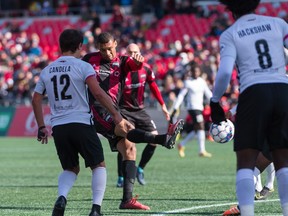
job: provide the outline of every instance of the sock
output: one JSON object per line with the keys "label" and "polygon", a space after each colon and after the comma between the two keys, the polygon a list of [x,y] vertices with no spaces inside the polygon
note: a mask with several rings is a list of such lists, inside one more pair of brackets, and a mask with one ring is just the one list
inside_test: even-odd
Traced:
{"label": "sock", "polygon": [[239,204],[241,215],[249,216],[253,216],[254,214],[254,200],[255,190],[253,178],[253,171],[250,169],[240,169],[237,171],[236,180],[236,191],[237,197]]}
{"label": "sock", "polygon": [[288,216],[288,168],[286,167],[279,169],[276,173],[277,180],[278,186],[278,191],[281,204],[282,210],[284,216]]}
{"label": "sock", "polygon": [[254,169],[254,170],[253,174],[254,178],[255,189],[259,192],[261,191],[263,187],[262,184],[261,176],[260,171],[256,166]]}
{"label": "sock", "polygon": [[118,177],[123,177],[122,166],[123,158],[120,152],[118,152],[117,157],[117,169]]}
{"label": "sock", "polygon": [[155,151],[156,148],[157,147],[149,144],[147,144],[142,153],[141,159],[139,164],[138,169],[139,167],[143,169],[144,169],[147,163],[149,162],[153,155]]}
{"label": "sock", "polygon": [[125,202],[126,202],[132,199],[133,195],[134,181],[135,183],[136,173],[137,169],[136,171],[135,161],[129,160],[125,160],[122,164],[124,181],[123,190],[123,196],[122,201]]}
{"label": "sock", "polygon": [[65,170],[59,175],[58,180],[58,196],[64,196],[67,200],[67,196],[69,192],[73,186],[75,181],[76,181],[77,177],[77,176],[74,172]]}
{"label": "sock", "polygon": [[159,144],[163,145],[166,141],[166,134],[160,135],[155,135],[150,132],[147,132],[143,130],[138,129],[134,129],[129,131],[126,137],[129,141],[136,143],[152,143]]}
{"label": "sock", "polygon": [[205,135],[205,131],[203,130],[199,130],[195,133],[197,133],[197,137],[199,149],[199,153],[201,153],[206,151],[205,146],[205,139],[206,139]]}
{"label": "sock", "polygon": [[98,167],[92,170],[92,188],[93,204],[95,204],[101,206],[103,200],[106,187],[107,176],[105,167]]}
{"label": "sock", "polygon": [[193,139],[195,135],[195,131],[192,130],[191,132],[186,135],[186,136],[180,143],[181,146],[185,146],[187,142]]}
{"label": "sock", "polygon": [[266,181],[265,186],[270,189],[270,190],[274,188],[275,172],[274,164],[272,163],[270,163],[266,169],[267,173]]}

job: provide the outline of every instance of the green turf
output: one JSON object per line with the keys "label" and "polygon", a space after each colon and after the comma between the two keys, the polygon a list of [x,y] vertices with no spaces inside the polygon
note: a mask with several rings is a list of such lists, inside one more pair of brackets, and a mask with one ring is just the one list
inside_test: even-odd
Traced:
{"label": "green turf", "polygon": [[[134,195],[139,194],[139,200],[152,208],[150,211],[128,210],[118,210],[123,189],[116,188],[117,175],[116,170],[116,153],[110,152],[107,142],[103,141],[108,175],[107,186],[101,212],[105,215],[166,215],[168,211],[179,210],[170,214],[176,215],[221,215],[232,203],[236,202],[235,193],[235,155],[232,149],[232,143],[222,144],[207,142],[206,149],[214,155],[211,159],[199,158],[197,153],[198,149],[195,141],[187,144],[185,158],[179,158],[177,149],[168,150],[162,147],[157,148],[154,156],[145,169],[146,186],[142,186],[135,182]],[[57,178],[61,170],[53,142],[50,138],[48,145],[42,145],[33,138],[0,138],[0,215],[26,216],[33,216],[50,215],[57,195]],[[68,202],[65,215],[73,216],[88,215],[91,207],[90,170],[85,168],[81,159],[81,170],[77,180],[68,197]],[[276,191],[267,202],[256,202],[255,209],[257,215],[281,215],[281,210]],[[138,160],[145,144],[138,144]]]}

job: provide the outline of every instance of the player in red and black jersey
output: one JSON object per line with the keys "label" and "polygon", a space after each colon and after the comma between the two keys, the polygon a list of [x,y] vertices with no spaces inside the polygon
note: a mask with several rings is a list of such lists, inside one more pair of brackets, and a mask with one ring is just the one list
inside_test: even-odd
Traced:
{"label": "player in red and black jersey", "polygon": [[[133,70],[128,73],[126,77],[125,84],[119,106],[120,106],[121,111],[127,118],[135,127],[143,130],[148,131],[154,134],[158,134],[156,126],[154,122],[148,114],[144,108],[144,97],[145,87],[148,83],[150,90],[159,103],[166,119],[168,122],[170,120],[170,116],[161,94],[157,85],[155,81],[155,77],[154,73],[151,68],[148,64],[144,63],[142,68],[139,70]],[[138,182],[142,185],[146,184],[144,177],[144,168],[149,161],[152,157],[155,151],[157,145],[150,143],[148,143],[143,151],[141,159],[137,169],[137,175],[136,175]],[[122,170],[121,166],[122,162],[122,158],[120,153],[118,153],[118,178],[117,187],[122,187],[123,183]],[[128,55],[132,56],[134,54],[140,53],[140,50],[137,44],[132,43],[128,45],[126,50]]]}
{"label": "player in red and black jersey", "polygon": [[[92,112],[93,110],[96,131],[106,137],[108,140],[112,151],[119,151],[123,158],[123,173],[124,181],[122,202],[119,207],[121,209],[138,209],[149,210],[150,208],[138,202],[133,196],[133,189],[136,176],[136,167],[135,163],[136,157],[136,150],[135,143],[156,143],[164,146],[168,148],[173,148],[177,136],[183,128],[184,121],[180,120],[170,127],[167,134],[157,135],[138,129],[131,128],[129,132],[123,134],[115,130],[115,126],[108,112],[94,100],[90,100]],[[95,71],[99,84],[112,99],[116,108],[118,108],[118,104],[122,91],[126,76],[129,71],[141,69],[144,59],[141,54],[134,54],[130,57],[122,57],[118,56],[116,50],[117,42],[113,36],[107,32],[103,32],[98,36],[97,41],[99,52],[92,53],[84,56],[83,60],[91,64]]]}

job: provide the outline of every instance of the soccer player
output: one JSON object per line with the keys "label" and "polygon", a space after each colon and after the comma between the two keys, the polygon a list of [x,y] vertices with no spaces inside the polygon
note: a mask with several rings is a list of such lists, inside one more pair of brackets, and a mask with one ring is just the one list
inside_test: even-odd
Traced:
{"label": "soccer player", "polygon": [[[91,109],[93,110],[94,120],[99,124],[95,124],[96,131],[108,139],[111,150],[120,152],[123,158],[122,168],[124,181],[123,190],[123,197],[119,207],[121,209],[136,209],[149,210],[149,207],[140,203],[133,196],[133,191],[136,174],[136,167],[135,163],[136,159],[136,150],[135,143],[156,143],[170,149],[174,147],[176,138],[183,128],[184,121],[182,119],[169,127],[167,134],[156,135],[139,129],[131,129],[128,133],[122,134],[114,130],[114,124],[110,117],[109,113],[92,98],[91,99]],[[107,32],[102,32],[97,39],[97,44],[99,51],[85,55],[82,59],[93,66],[101,88],[111,97],[115,107],[118,107],[124,83],[128,72],[141,69],[144,59],[142,55],[138,53],[133,53],[131,57],[127,56],[119,56],[116,51],[117,42],[113,36]]]}
{"label": "soccer player", "polygon": [[204,108],[204,97],[210,100],[212,93],[207,84],[205,80],[201,77],[202,71],[198,65],[193,65],[187,73],[187,78],[184,82],[184,86],[179,93],[173,107],[173,111],[171,117],[172,120],[176,112],[179,108],[183,101],[186,95],[187,101],[187,110],[193,121],[193,130],[189,132],[185,138],[178,145],[179,157],[185,157],[185,147],[186,143],[196,135],[197,135],[197,139],[199,148],[199,156],[208,158],[212,157],[212,154],[206,151],[205,145],[205,141],[206,137],[205,132],[204,118],[202,113]]}
{"label": "soccer player", "polygon": [[[158,134],[157,129],[155,124],[151,118],[145,110],[144,105],[144,95],[146,84],[148,83],[150,90],[159,103],[166,119],[168,122],[170,119],[170,115],[168,111],[158,87],[155,81],[155,77],[154,73],[151,68],[148,64],[144,63],[142,68],[140,70],[130,71],[127,75],[122,95],[119,106],[120,106],[121,112],[123,114],[127,117],[128,121],[132,123],[137,128],[149,131],[153,134]],[[138,181],[142,186],[146,184],[144,177],[144,169],[145,167],[152,157],[156,149],[157,145],[150,143],[144,148],[138,167],[136,176]],[[117,161],[118,167],[118,176],[117,187],[123,187],[122,161],[122,157],[120,153],[118,153]],[[140,50],[137,44],[132,43],[127,46],[126,51],[129,56],[132,56],[133,54],[140,53]]]}
{"label": "soccer player", "polygon": [[42,109],[42,100],[46,92],[47,94],[51,111],[51,122],[54,140],[58,156],[63,169],[58,179],[58,197],[53,210],[52,216],[60,216],[64,214],[68,194],[74,183],[80,170],[79,165],[79,154],[84,158],[86,167],[90,167],[92,171],[92,188],[93,204],[89,216],[97,216],[101,215],[101,206],[106,186],[106,171],[102,146],[100,141],[93,126],[92,113],[89,107],[87,85],[95,98],[108,110],[118,130],[124,133],[130,125],[124,120],[119,112],[114,107],[111,98],[102,90],[97,81],[93,67],[89,64],[79,59],[83,41],[83,34],[77,30],[71,29],[66,29],[60,34],[59,41],[62,56],[43,69],[36,87],[32,100],[33,109],[38,126],[38,140],[43,144],[47,144],[48,140],[48,132],[45,126]]}
{"label": "soccer player", "polygon": [[237,197],[242,215],[254,215],[254,198],[255,190],[253,178],[253,171],[259,152],[267,147],[272,153],[278,185],[278,189],[283,215],[288,215],[288,81],[286,73],[285,64],[284,46],[288,47],[288,25],[284,20],[276,17],[262,16],[253,13],[259,4],[260,0],[220,0],[232,13],[235,20],[234,24],[224,31],[220,37],[220,53],[221,59],[210,104],[211,108],[211,118],[214,123],[218,123],[225,120],[225,116],[224,111],[219,102],[229,83],[235,61],[237,66],[240,86],[240,92],[237,109],[235,126],[234,147],[236,154],[237,161],[236,190]]}

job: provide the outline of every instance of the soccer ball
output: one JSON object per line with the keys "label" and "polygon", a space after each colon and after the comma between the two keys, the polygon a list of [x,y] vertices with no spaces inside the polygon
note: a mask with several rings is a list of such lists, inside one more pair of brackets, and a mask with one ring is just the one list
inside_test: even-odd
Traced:
{"label": "soccer ball", "polygon": [[210,127],[209,132],[215,142],[220,143],[225,143],[230,141],[233,139],[235,130],[234,124],[228,119],[225,120],[227,121],[223,121],[218,124],[212,123]]}

